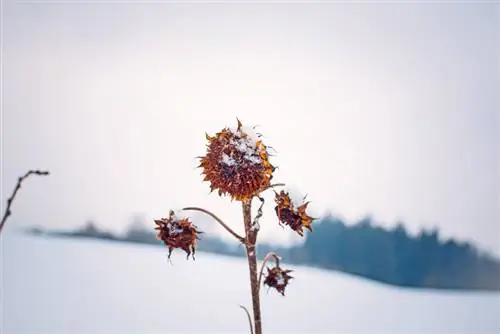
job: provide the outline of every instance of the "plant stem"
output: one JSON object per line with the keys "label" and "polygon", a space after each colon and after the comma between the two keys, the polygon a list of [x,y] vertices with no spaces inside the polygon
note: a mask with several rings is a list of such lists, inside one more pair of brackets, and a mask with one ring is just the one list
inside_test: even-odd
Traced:
{"label": "plant stem", "polygon": [[257,273],[256,244],[258,229],[253,229],[251,215],[251,200],[242,202],[243,215],[245,228],[247,257],[248,260],[250,279],[252,300],[254,321],[255,334],[262,334],[262,325],[260,305],[259,287],[258,282]]}
{"label": "plant stem", "polygon": [[245,244],[245,238],[242,237],[235,232],[217,216],[213,213],[205,209],[197,207],[187,207],[182,209],[182,210],[187,211],[199,211],[204,213],[210,216],[220,224],[227,231],[242,243]]}
{"label": "plant stem", "polygon": [[254,334],[253,324],[252,323],[251,316],[248,310],[245,306],[241,305],[240,304],[240,308],[242,308],[245,312],[247,316],[249,322],[250,330],[250,334]]}
{"label": "plant stem", "polygon": [[2,229],[8,218],[11,214],[11,209],[10,209],[13,202],[17,193],[21,187],[23,181],[29,177],[31,175],[38,175],[42,176],[49,175],[49,171],[34,170],[30,170],[22,176],[18,178],[18,181],[16,185],[10,198],[8,198],[7,202],[7,206],[3,215],[2,219],[0,223],[0,231],[1,233]]}
{"label": "plant stem", "polygon": [[262,190],[260,193],[262,193],[267,190],[272,189],[276,187],[283,187],[287,185],[283,183],[275,183],[277,184],[272,184]]}

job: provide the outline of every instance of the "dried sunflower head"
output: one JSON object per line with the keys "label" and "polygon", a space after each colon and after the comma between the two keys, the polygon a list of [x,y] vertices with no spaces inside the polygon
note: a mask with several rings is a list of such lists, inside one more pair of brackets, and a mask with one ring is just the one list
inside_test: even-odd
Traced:
{"label": "dried sunflower head", "polygon": [[236,129],[225,128],[214,136],[205,135],[208,141],[206,155],[200,158],[200,166],[203,170],[204,180],[210,182],[211,191],[218,190],[219,195],[228,195],[233,199],[241,201],[249,200],[270,185],[270,183],[275,167],[270,164],[267,148],[263,143],[260,135],[254,133],[253,129],[242,126],[242,123],[238,119],[238,124]]}
{"label": "dried sunflower head", "polygon": [[305,198],[300,201],[294,198],[292,199],[289,193],[281,189],[280,193],[275,193],[275,211],[278,217],[280,225],[282,224],[287,225],[301,236],[303,236],[303,228],[304,228],[312,232],[312,223],[314,219],[307,214],[306,211],[309,202],[304,202]]}
{"label": "dried sunflower head", "polygon": [[197,227],[189,221],[189,218],[180,218],[171,210],[168,218],[163,218],[156,220],[154,220],[156,224],[155,230],[157,230],[156,238],[163,241],[168,248],[169,252],[168,257],[170,259],[173,249],[178,248],[184,250],[187,254],[187,260],[192,253],[193,261],[195,257],[196,242],[199,238],[199,234],[204,233],[197,229]]}
{"label": "dried sunflower head", "polygon": [[271,268],[267,267],[267,274],[264,281],[264,285],[268,285],[268,286],[276,289],[280,293],[284,296],[285,289],[289,282],[293,277],[288,274],[293,270],[284,270],[278,265],[270,269]]}

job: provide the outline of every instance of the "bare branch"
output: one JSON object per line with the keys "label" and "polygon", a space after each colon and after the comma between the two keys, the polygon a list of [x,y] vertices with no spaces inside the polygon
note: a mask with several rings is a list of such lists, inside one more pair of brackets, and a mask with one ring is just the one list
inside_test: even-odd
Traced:
{"label": "bare branch", "polygon": [[244,244],[245,244],[245,239],[239,235],[235,232],[217,216],[211,212],[205,209],[197,207],[187,207],[182,209],[182,210],[187,211],[199,211],[204,213],[210,216],[215,220],[225,229],[239,241]]}
{"label": "bare branch", "polygon": [[245,312],[248,318],[250,329],[250,333],[253,334],[254,334],[253,325],[251,320],[251,316],[248,310],[245,306],[241,305],[238,306],[243,309]]}
{"label": "bare branch", "polygon": [[265,257],[261,266],[258,283],[259,287],[259,291],[260,290],[262,277],[264,268],[265,266],[269,261],[269,260],[273,259],[278,267],[281,259],[277,254],[273,252],[269,252]]}
{"label": "bare branch", "polygon": [[19,189],[21,188],[22,182],[26,179],[31,175],[38,175],[42,176],[49,175],[49,171],[33,170],[29,170],[27,173],[22,176],[18,178],[18,181],[11,196],[7,201],[7,206],[3,215],[0,225],[0,231],[1,233],[2,229],[8,218],[11,214],[11,206]]}
{"label": "bare branch", "polygon": [[260,193],[262,193],[267,190],[277,187],[283,187],[287,185],[283,183],[275,183],[277,184],[272,184],[262,190]]}

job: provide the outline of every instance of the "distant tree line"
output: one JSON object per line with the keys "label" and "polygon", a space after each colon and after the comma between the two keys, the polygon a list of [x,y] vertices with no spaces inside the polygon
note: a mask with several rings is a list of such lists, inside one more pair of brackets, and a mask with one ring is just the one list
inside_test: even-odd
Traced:
{"label": "distant tree line", "polygon": [[374,225],[370,217],[350,226],[346,225],[342,220],[328,215],[314,225],[315,233],[308,234],[304,244],[287,249],[288,259],[297,264],[304,264],[343,271],[386,283],[403,286],[457,289],[477,289],[500,290],[500,262],[489,255],[479,252],[476,247],[466,242],[462,243],[449,239],[441,242],[437,228],[431,231],[422,230],[417,236],[410,236],[401,222],[393,229],[389,230]]}
{"label": "distant tree line", "polygon": [[[306,234],[304,243],[291,247],[274,247],[264,244],[258,246],[257,253],[260,259],[271,250],[278,251],[284,261],[293,264],[306,265],[349,273],[389,284],[410,287],[421,287],[447,289],[500,290],[500,261],[487,254],[479,252],[477,248],[466,242],[458,242],[452,239],[441,241],[437,229],[430,231],[423,230],[416,236],[409,235],[401,222],[392,229],[386,229],[374,225],[370,216],[352,225],[348,225],[341,219],[329,215],[317,220],[313,226],[315,233]],[[161,241],[157,240],[153,231],[145,228],[144,221],[139,217],[135,217],[124,235],[118,236],[98,229],[95,223],[89,222],[82,228],[72,232],[56,233],[65,236],[100,238],[110,240],[161,245]],[[233,256],[244,256],[245,252],[241,246],[225,242],[217,238],[205,236],[199,241],[198,250],[208,252]]]}

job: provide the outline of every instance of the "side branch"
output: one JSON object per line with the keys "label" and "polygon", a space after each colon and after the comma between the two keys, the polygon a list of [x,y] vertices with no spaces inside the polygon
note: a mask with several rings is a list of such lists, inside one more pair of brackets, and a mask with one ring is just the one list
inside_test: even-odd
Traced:
{"label": "side branch", "polygon": [[220,224],[227,231],[242,243],[245,244],[245,239],[232,230],[229,226],[224,223],[221,219],[211,212],[205,209],[197,207],[187,207],[182,209],[184,211],[199,211],[204,213],[210,216]]}
{"label": "side branch", "polygon": [[42,176],[49,175],[49,171],[33,170],[29,170],[27,173],[22,176],[18,178],[18,181],[10,198],[8,198],[7,202],[7,206],[3,215],[0,225],[0,232],[1,232],[4,225],[8,218],[11,214],[12,213],[10,208],[14,200],[17,193],[21,187],[23,181],[29,177],[31,175],[38,175]]}
{"label": "side branch", "polygon": [[245,312],[248,318],[250,329],[250,333],[253,334],[254,334],[253,325],[251,320],[251,316],[248,310],[245,306],[241,305],[238,306],[243,309]]}
{"label": "side branch", "polygon": [[272,184],[262,190],[260,193],[262,193],[267,190],[277,187],[283,187],[287,185],[283,183],[275,183],[277,184]]}
{"label": "side branch", "polygon": [[269,261],[269,260],[274,259],[275,262],[278,267],[281,259],[277,254],[273,252],[269,252],[265,257],[261,266],[259,277],[258,281],[259,289],[260,290],[263,273],[264,268]]}

